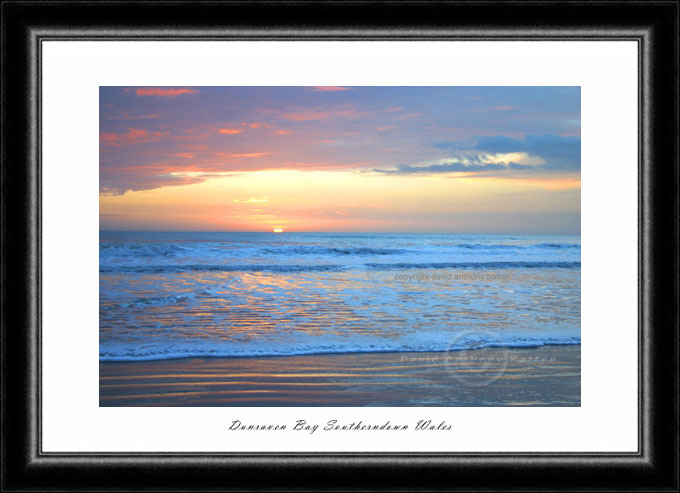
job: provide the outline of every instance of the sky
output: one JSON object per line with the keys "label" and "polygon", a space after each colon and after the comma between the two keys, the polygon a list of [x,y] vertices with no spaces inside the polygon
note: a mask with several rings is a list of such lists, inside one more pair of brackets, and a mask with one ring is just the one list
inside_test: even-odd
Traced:
{"label": "sky", "polygon": [[286,231],[580,234],[580,87],[350,87],[306,86],[302,87],[100,87],[100,230],[271,231],[276,228]]}

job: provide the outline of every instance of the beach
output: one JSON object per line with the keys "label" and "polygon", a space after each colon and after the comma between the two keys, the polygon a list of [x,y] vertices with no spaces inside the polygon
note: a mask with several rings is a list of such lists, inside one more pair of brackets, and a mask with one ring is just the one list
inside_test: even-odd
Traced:
{"label": "beach", "polygon": [[126,362],[100,362],[100,406],[178,407],[183,406],[230,406],[243,407],[264,406],[307,407],[322,406],[341,407],[380,406],[403,407],[432,406],[448,407],[461,406],[580,406],[580,345],[557,345],[532,348],[495,348],[442,352],[406,352],[327,354],[272,357],[200,358]]}

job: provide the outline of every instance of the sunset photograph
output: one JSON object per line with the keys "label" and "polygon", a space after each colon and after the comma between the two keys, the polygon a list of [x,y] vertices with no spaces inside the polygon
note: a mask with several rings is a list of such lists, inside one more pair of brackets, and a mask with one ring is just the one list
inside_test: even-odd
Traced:
{"label": "sunset photograph", "polygon": [[345,86],[100,86],[99,95],[99,406],[384,407],[581,406],[581,87]]}

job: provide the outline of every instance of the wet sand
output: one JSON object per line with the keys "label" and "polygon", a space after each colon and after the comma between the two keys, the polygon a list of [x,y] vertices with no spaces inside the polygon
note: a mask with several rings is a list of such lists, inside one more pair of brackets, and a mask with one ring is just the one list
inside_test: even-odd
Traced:
{"label": "wet sand", "polygon": [[451,352],[403,353],[369,353],[250,358],[193,358],[142,362],[100,363],[100,406],[236,406],[243,407],[266,406],[331,406],[335,407],[384,406],[402,407],[419,406],[580,406],[581,392],[580,345],[518,349],[493,348]]}

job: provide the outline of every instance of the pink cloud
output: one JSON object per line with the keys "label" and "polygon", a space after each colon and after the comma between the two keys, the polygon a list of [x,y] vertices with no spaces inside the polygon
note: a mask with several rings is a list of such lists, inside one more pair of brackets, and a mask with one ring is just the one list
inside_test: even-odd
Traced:
{"label": "pink cloud", "polygon": [[240,125],[254,129],[261,128],[259,127],[266,128],[271,128],[271,125],[261,122],[256,122],[250,123],[244,122]]}
{"label": "pink cloud", "polygon": [[208,146],[204,144],[185,144],[180,146],[182,147],[180,148],[186,149],[190,151],[204,151],[208,150]]}
{"label": "pink cloud", "polygon": [[149,132],[147,130],[130,128],[129,131],[123,136],[130,140],[140,140],[144,139],[145,140],[149,136]]}
{"label": "pink cloud", "polygon": [[385,131],[393,128],[395,127],[391,125],[387,125],[389,126],[385,126],[379,127],[375,130],[380,131]]}
{"label": "pink cloud", "polygon": [[275,163],[241,158],[257,158],[270,153],[256,153],[240,154],[223,154],[221,158],[203,162],[199,159],[176,159],[183,156],[173,154],[174,160],[144,164],[106,165],[100,167],[100,192],[107,194],[121,194],[129,190],[146,190],[169,186],[189,185],[203,182],[212,177],[234,176],[244,172],[267,170],[295,169],[318,170],[330,170],[346,168],[364,168],[375,163],[371,162],[359,163],[330,162],[326,161],[317,162],[279,161]]}
{"label": "pink cloud", "polygon": [[493,108],[496,110],[510,110],[515,108],[513,106],[501,105],[503,106],[497,106]]}
{"label": "pink cloud", "polygon": [[221,134],[231,135],[238,134],[242,133],[244,131],[241,129],[221,128],[219,128],[218,131]]}
{"label": "pink cloud", "polygon": [[[200,92],[194,89],[182,88],[158,88],[148,87],[146,88],[135,88],[134,91],[138,97],[143,96],[150,96],[173,97],[186,94],[196,94]],[[126,92],[129,92],[129,89],[126,89]]]}
{"label": "pink cloud", "polygon": [[[100,183],[107,183],[107,185],[100,185],[100,193],[107,195],[120,195],[128,191],[155,189],[166,186],[174,186],[195,184],[205,181],[206,177],[200,176],[179,175],[171,174],[175,170],[171,168],[162,168],[151,166],[147,167],[114,168],[104,167],[100,169]],[[129,170],[134,170],[133,174]]]}
{"label": "pink cloud", "polygon": [[183,135],[176,135],[170,138],[174,141],[180,142],[183,144],[180,144],[183,149],[188,149],[192,143],[195,147],[189,150],[205,150],[196,147],[196,142],[207,141],[215,135],[213,128],[207,131],[203,131],[199,128],[191,128],[184,130],[185,134]]}
{"label": "pink cloud", "polygon": [[404,120],[419,116],[423,115],[421,114],[423,113],[417,112],[415,113],[410,113],[402,115],[399,116],[394,119],[398,120]]}
{"label": "pink cloud", "polygon": [[265,168],[264,169],[310,169],[328,170],[348,168],[367,166],[372,162],[352,163],[314,162],[307,162],[288,161],[281,163],[281,166]]}
{"label": "pink cloud", "polygon": [[161,119],[163,115],[157,114],[149,114],[135,115],[128,113],[123,113],[111,116],[110,119],[115,120],[130,120],[151,119]]}
{"label": "pink cloud", "polygon": [[156,131],[152,132],[142,129],[131,128],[125,133],[120,134],[116,133],[100,133],[100,143],[106,146],[113,147],[121,147],[122,145],[146,143],[156,141],[165,135],[171,134],[169,131],[161,132]]}
{"label": "pink cloud", "polygon": [[120,140],[119,134],[113,133],[100,133],[100,143],[109,146],[119,147],[120,145],[118,141]]}
{"label": "pink cloud", "polygon": [[276,135],[288,135],[292,134],[292,132],[287,130],[278,130],[276,133]]}
{"label": "pink cloud", "polygon": [[314,86],[313,89],[315,91],[329,92],[344,91],[353,90],[347,87],[333,86]]}

